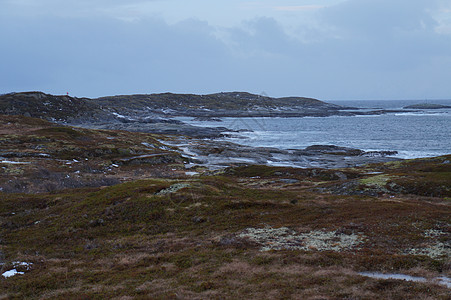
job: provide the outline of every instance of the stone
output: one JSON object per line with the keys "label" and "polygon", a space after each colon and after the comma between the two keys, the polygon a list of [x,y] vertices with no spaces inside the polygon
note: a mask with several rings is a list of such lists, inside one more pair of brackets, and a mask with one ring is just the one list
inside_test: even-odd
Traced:
{"label": "stone", "polygon": [[300,182],[299,180],[295,179],[280,179],[279,181],[283,183],[290,184],[295,184]]}

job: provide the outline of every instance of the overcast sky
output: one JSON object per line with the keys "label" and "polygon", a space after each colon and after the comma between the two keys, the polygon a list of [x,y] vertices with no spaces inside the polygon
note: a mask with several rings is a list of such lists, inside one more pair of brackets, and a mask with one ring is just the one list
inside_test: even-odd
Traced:
{"label": "overcast sky", "polygon": [[259,94],[263,92],[271,96],[307,96],[325,100],[342,99],[451,99],[451,0],[270,0],[250,1],[226,0],[0,0],[0,93],[19,91],[38,90],[50,93],[92,97],[121,94],[170,92],[203,94],[224,91],[246,91]]}

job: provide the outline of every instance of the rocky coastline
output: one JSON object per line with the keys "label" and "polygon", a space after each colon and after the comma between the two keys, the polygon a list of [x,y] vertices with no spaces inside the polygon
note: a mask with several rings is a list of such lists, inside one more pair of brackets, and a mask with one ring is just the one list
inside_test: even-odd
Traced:
{"label": "rocky coastline", "polygon": [[169,140],[159,141],[167,145],[178,148],[181,155],[189,161],[187,168],[200,166],[212,170],[220,169],[231,166],[252,165],[283,166],[287,166],[299,168],[324,168],[329,169],[355,167],[371,163],[387,162],[401,160],[392,156],[398,153],[395,151],[374,151],[366,152],[359,149],[335,146],[336,145],[316,145],[310,146],[304,149],[281,149],[269,147],[255,147],[240,145],[226,141],[202,140],[184,137],[174,137]]}
{"label": "rocky coastline", "polygon": [[0,95],[0,114],[19,115],[44,119],[60,124],[90,129],[113,130],[158,134],[166,136],[169,144],[179,147],[189,159],[197,164],[213,169],[226,166],[248,164],[281,165],[299,167],[338,168],[351,167],[374,162],[383,162],[395,160],[392,153],[381,152],[365,153],[361,150],[344,148],[329,145],[287,150],[272,148],[244,146],[217,140],[234,131],[224,127],[204,127],[194,126],[174,119],[174,117],[191,117],[201,121],[221,121],[221,117],[316,117],[339,116],[375,115],[398,112],[393,110],[364,110],[332,104],[309,98],[297,97],[274,98],[246,93],[237,92],[206,95],[172,94],[132,95],[105,97],[94,99],[51,95],[40,92],[25,92]]}
{"label": "rocky coastline", "polygon": [[223,117],[282,117],[286,118],[295,117],[317,117],[340,116],[375,115],[400,112],[409,112],[405,110],[362,110],[357,108],[340,106],[309,98],[297,97],[274,98],[240,92],[222,93],[207,95],[175,94],[128,95],[107,97],[94,99],[73,97],[66,95],[59,96],[47,94],[40,92],[23,92],[0,95],[0,114],[40,118],[60,124],[78,126],[87,128],[121,130],[174,135],[185,135],[200,138],[213,138],[223,136],[224,128],[212,128],[194,127],[190,125],[173,119],[175,117],[190,117],[202,120],[212,120],[219,121]]}

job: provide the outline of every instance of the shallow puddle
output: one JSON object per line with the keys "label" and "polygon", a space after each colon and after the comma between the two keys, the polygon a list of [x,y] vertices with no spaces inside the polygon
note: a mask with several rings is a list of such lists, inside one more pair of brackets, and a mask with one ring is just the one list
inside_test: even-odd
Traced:
{"label": "shallow puddle", "polygon": [[417,282],[431,282],[451,288],[451,278],[445,277],[447,276],[442,276],[431,279],[430,280],[424,277],[406,275],[404,274],[387,274],[375,272],[360,272],[357,274],[364,276],[377,279],[396,279]]}

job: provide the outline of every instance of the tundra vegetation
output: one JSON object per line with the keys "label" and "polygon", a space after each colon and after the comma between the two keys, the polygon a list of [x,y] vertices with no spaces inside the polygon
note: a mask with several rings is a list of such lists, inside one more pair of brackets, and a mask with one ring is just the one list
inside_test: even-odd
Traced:
{"label": "tundra vegetation", "polygon": [[[166,137],[145,133],[86,129],[64,126],[29,117],[2,115],[0,119],[0,274],[13,275],[0,277],[0,299],[316,299],[449,299],[449,288],[432,279],[450,276],[450,237],[451,155],[446,156],[367,165],[348,169],[303,169],[254,165],[236,166],[217,171],[195,168],[196,175],[186,173],[186,160],[178,149],[165,146],[161,143]],[[424,283],[393,279],[378,279],[361,276],[359,272],[399,273],[428,278]]]}

